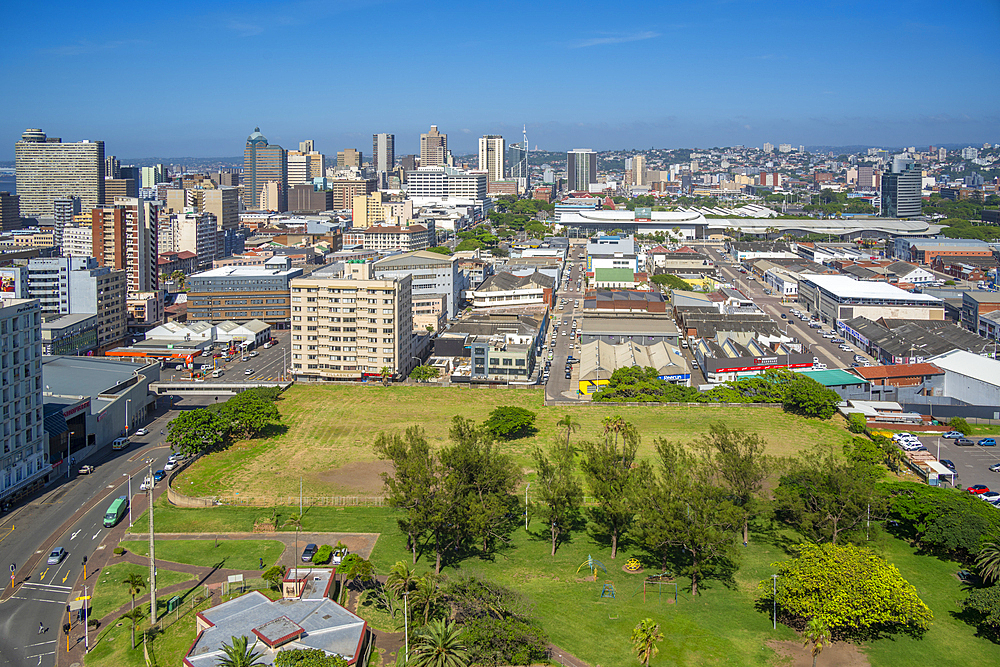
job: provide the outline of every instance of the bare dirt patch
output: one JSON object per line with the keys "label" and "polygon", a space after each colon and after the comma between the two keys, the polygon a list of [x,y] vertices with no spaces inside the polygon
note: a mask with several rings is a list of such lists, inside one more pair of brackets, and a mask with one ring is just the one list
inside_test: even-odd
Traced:
{"label": "bare dirt patch", "polygon": [[[844,642],[835,642],[824,648],[818,658],[817,663],[827,667],[870,667],[870,663],[867,657],[857,645]],[[809,647],[804,646],[801,642],[783,641],[770,641],[766,644],[783,657],[791,661],[782,663],[791,667],[812,667],[813,661]]]}
{"label": "bare dirt patch", "polygon": [[390,462],[381,460],[370,462],[352,462],[335,469],[315,474],[314,478],[318,481],[348,492],[370,495],[381,495],[384,491],[384,484],[380,475],[384,473],[392,474],[393,469]]}

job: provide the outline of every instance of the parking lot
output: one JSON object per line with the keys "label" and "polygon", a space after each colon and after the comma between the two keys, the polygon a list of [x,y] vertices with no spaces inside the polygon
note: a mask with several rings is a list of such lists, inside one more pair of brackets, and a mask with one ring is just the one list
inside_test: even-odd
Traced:
{"label": "parking lot", "polygon": [[[228,362],[223,357],[213,358],[210,353],[195,361],[195,366],[207,364],[212,368],[222,371],[221,377],[213,378],[210,370],[202,380],[207,383],[231,383],[251,380],[272,381],[279,381],[287,374],[290,363],[289,350],[290,331],[286,330],[272,331],[272,340],[277,342],[268,349],[260,348],[251,350],[245,361],[238,355]],[[168,368],[161,373],[161,378],[166,381],[181,381],[189,376],[183,369]]]}
{"label": "parking lot", "polygon": [[[915,433],[930,453],[935,454],[939,460],[943,459],[950,460],[955,464],[957,474],[956,486],[966,487],[977,484],[984,484],[994,490],[1000,490],[1000,474],[989,471],[989,466],[1000,462],[1000,447],[961,446],[955,445],[954,441],[936,436],[931,437]],[[985,437],[998,437],[978,435],[970,438],[975,442]]]}

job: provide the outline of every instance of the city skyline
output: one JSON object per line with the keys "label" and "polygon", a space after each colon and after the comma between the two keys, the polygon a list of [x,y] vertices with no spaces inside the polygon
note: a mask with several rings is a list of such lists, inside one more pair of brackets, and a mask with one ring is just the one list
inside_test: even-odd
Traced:
{"label": "city skyline", "polygon": [[[517,138],[526,124],[530,146],[546,150],[699,147],[789,142],[794,145],[910,145],[997,142],[1000,45],[970,28],[1000,25],[1000,5],[990,0],[974,0],[946,14],[928,0],[807,4],[782,2],[760,7],[720,0],[707,3],[677,2],[651,17],[646,3],[628,3],[607,20],[605,5],[591,2],[541,5],[513,1],[502,13],[455,3],[362,2],[343,9],[312,1],[242,4],[240,13],[187,2],[172,6],[173,12],[137,14],[121,2],[106,2],[99,13],[89,6],[51,0],[7,9],[11,24],[28,25],[44,14],[46,31],[14,31],[0,48],[6,65],[0,77],[18,101],[0,117],[0,161],[13,160],[13,144],[25,129],[38,127],[67,141],[104,140],[109,156],[237,156],[255,125],[274,143],[289,148],[310,137],[325,155],[352,147],[366,152],[373,133],[395,134],[397,155],[419,153],[419,135],[437,124],[454,154],[476,154],[479,137],[490,134]],[[380,21],[382,38],[404,50],[339,46],[337,37],[365,33]],[[128,90],[130,80],[138,93],[101,97],[101,104],[65,104],[67,99],[86,100],[99,81]],[[343,104],[344,99],[364,99],[364,105]],[[441,39],[422,38],[432,29]]]}

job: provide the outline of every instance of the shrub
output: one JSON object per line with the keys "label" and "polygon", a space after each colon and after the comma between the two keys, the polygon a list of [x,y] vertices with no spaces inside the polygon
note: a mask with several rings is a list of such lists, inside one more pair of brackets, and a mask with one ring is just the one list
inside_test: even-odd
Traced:
{"label": "shrub", "polygon": [[958,431],[966,435],[970,434],[972,430],[970,426],[964,418],[958,417],[953,417],[948,423],[952,430]]}
{"label": "shrub", "polygon": [[848,429],[853,433],[864,433],[866,429],[867,425],[866,419],[864,415],[860,413],[851,413],[848,417]]}
{"label": "shrub", "polygon": [[537,413],[515,406],[500,406],[492,411],[484,425],[485,429],[501,440],[508,440],[532,434],[534,430],[534,421]]}
{"label": "shrub", "polygon": [[311,561],[315,564],[327,564],[331,559],[333,550],[332,546],[324,544],[318,548]]}
{"label": "shrub", "polygon": [[122,555],[126,552],[124,548],[119,546],[119,547],[114,548],[113,553],[118,556]]}

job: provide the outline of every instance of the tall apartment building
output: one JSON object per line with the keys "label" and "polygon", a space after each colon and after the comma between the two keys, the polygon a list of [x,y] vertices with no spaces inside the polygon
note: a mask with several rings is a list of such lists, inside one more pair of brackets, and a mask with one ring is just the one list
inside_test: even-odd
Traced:
{"label": "tall apartment building", "polygon": [[291,268],[291,260],[285,257],[272,257],[262,266],[226,266],[191,275],[187,280],[188,292],[188,321],[215,321],[230,320],[241,322],[258,319],[270,324],[276,328],[287,328],[290,318],[289,293],[289,281],[301,275],[302,268]]}
{"label": "tall apartment building", "polygon": [[774,145],[768,142],[764,142],[762,149],[764,153],[770,153],[774,151]]}
{"label": "tall apartment building", "polygon": [[395,162],[394,145],[394,134],[381,133],[373,135],[372,165],[377,174],[387,173],[393,170]]}
{"label": "tall apartment building", "polygon": [[382,368],[388,368],[395,378],[404,378],[415,365],[412,355],[412,301],[410,276],[380,280],[375,277],[372,264],[367,262],[349,262],[332,264],[291,282],[292,315],[291,364],[293,374],[301,378],[328,380],[357,380],[382,377]]}
{"label": "tall apartment building", "polygon": [[158,209],[152,202],[133,198],[118,198],[112,206],[92,209],[92,254],[100,265],[123,270],[127,273],[127,288],[129,292],[145,292],[158,289],[159,278],[157,267],[157,233]]}
{"label": "tall apartment building", "polygon": [[881,192],[882,212],[883,216],[891,218],[903,218],[919,216],[922,208],[921,187],[922,173],[911,158],[896,156],[881,177]]}
{"label": "tall apartment building", "polygon": [[3,453],[0,462],[0,501],[7,502],[19,497],[24,493],[39,487],[48,479],[53,467],[44,441],[43,386],[41,362],[41,310],[35,300],[12,299],[0,305],[0,334],[4,347],[0,360],[0,380],[2,384],[2,421]]}
{"label": "tall apartment building", "polygon": [[431,125],[430,132],[421,134],[420,141],[420,166],[427,167],[442,166],[447,164],[448,149],[447,142],[447,134],[440,133],[436,125]]}
{"label": "tall apartment building", "polygon": [[105,179],[117,179],[121,178],[121,165],[119,160],[116,156],[112,155],[105,158],[105,169],[104,173]]}
{"label": "tall apartment building", "polygon": [[75,224],[64,226],[62,230],[62,241],[58,244],[61,249],[61,253],[63,257],[91,257],[93,250],[93,230],[91,225],[80,225]]}
{"label": "tall apartment building", "polygon": [[488,182],[499,181],[504,179],[504,151],[505,147],[503,137],[499,135],[487,135],[479,139],[479,170],[487,172]]}
{"label": "tall apartment building", "polygon": [[332,194],[331,210],[337,210],[350,209],[356,196],[370,194],[376,190],[376,183],[375,179],[333,179],[328,181],[327,185]]}
{"label": "tall apartment building", "polygon": [[[314,140],[305,140],[299,143],[299,151],[291,150],[287,151],[287,155],[289,159],[289,168],[291,171],[291,160],[292,156],[301,157],[308,157],[309,170],[308,173],[308,181],[325,175],[326,164],[324,155],[320,152],[315,150]],[[290,182],[289,187],[294,183]],[[297,181],[300,183],[305,181]],[[289,177],[291,180],[291,173]]]}
{"label": "tall apartment building", "polygon": [[589,149],[575,149],[567,153],[567,165],[568,187],[569,191],[588,191],[591,184],[597,182],[597,153]]}
{"label": "tall apartment building", "polygon": [[117,346],[124,339],[126,332],[126,291],[127,279],[125,271],[99,266],[93,257],[63,257],[59,258],[32,258],[28,264],[28,297],[38,299],[42,312],[49,314],[93,314],[97,316],[97,346],[101,351]]}
{"label": "tall apartment building", "polygon": [[426,251],[419,251],[386,257],[373,263],[375,277],[381,279],[410,277],[413,300],[436,295],[444,296],[444,307],[448,319],[458,316],[462,293],[466,288],[465,275],[460,269],[457,258]]}
{"label": "tall apartment building", "polygon": [[[287,159],[285,150],[281,146],[268,144],[267,140],[258,127],[248,136],[244,153],[243,192],[243,200],[244,208],[250,210],[258,210],[261,197],[261,192],[267,182],[279,182],[281,192],[287,193]],[[282,207],[277,210],[286,210]]]}
{"label": "tall apartment building", "polygon": [[943,162],[947,160],[947,150],[943,147],[938,149],[938,153],[937,154],[938,160]]}
{"label": "tall apartment building", "polygon": [[134,179],[119,178],[115,179],[106,178],[104,183],[105,195],[105,202],[111,202],[120,197],[138,197],[138,185]]}
{"label": "tall apartment building", "polygon": [[633,175],[632,180],[632,184],[641,186],[646,184],[646,158],[642,155],[637,155],[632,158],[632,171]]}
{"label": "tall apartment building", "polygon": [[219,229],[214,214],[198,212],[194,209],[187,209],[183,212],[160,216],[157,232],[158,244],[157,249],[158,253],[191,251],[197,255],[196,263],[199,270],[211,267],[214,261],[224,257],[224,232]]}
{"label": "tall apartment building", "polygon": [[440,166],[438,167],[422,167],[407,174],[407,193],[410,198],[420,197],[439,198],[457,198],[475,200],[486,200],[488,187],[487,180],[487,174],[482,172],[467,172],[450,167]]}
{"label": "tall apartment building", "polygon": [[288,183],[290,186],[312,182],[311,156],[307,154],[302,154],[296,151],[289,151],[288,156]]}
{"label": "tall apartment building", "polygon": [[381,191],[375,191],[370,194],[354,196],[352,202],[352,223],[355,228],[364,228],[386,220],[383,204],[387,200]]}
{"label": "tall apartment building", "polygon": [[362,167],[363,157],[362,152],[356,149],[345,149],[337,152],[337,168],[346,168],[353,167],[359,169]]}
{"label": "tall apartment building", "polygon": [[0,231],[5,232],[21,228],[19,196],[6,192],[0,192]]}
{"label": "tall apartment building", "polygon": [[239,228],[239,187],[220,186],[216,188],[202,188],[168,189],[166,199],[166,212],[171,213],[182,212],[187,209],[193,208],[202,213],[210,213],[214,215],[219,229],[224,231]]}
{"label": "tall apartment building", "polygon": [[63,144],[61,139],[48,137],[39,129],[28,129],[22,135],[21,140],[15,143],[15,164],[17,191],[20,201],[21,215],[25,217],[46,217],[52,215],[54,199],[75,195],[79,197],[85,209],[101,206],[105,203],[104,182],[105,159],[103,141],[85,141]]}
{"label": "tall apartment building", "polygon": [[151,166],[147,166],[141,167],[140,173],[141,185],[142,188],[155,188],[157,184],[163,183],[167,182],[167,172],[164,164],[158,164]]}

